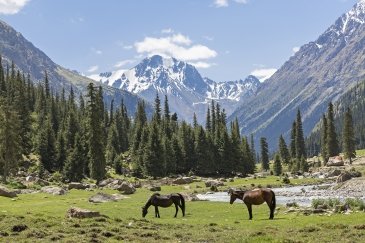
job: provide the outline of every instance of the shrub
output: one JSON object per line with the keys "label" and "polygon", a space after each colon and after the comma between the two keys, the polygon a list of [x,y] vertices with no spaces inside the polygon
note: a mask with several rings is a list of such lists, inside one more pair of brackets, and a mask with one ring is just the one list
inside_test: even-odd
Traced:
{"label": "shrub", "polygon": [[326,199],[318,198],[320,199],[313,199],[311,205],[312,203],[312,207],[316,209],[318,208],[318,206],[322,205],[328,208],[333,208],[337,205],[339,205],[341,204],[340,200],[336,198],[332,198]]}
{"label": "shrub", "polygon": [[359,198],[348,198],[345,200],[345,204],[346,204],[352,209],[357,209],[361,211],[364,211],[365,209],[365,202]]}
{"label": "shrub", "polygon": [[290,181],[287,174],[286,173],[282,180],[283,183],[286,184],[290,184]]}
{"label": "shrub", "polygon": [[54,172],[50,178],[50,181],[58,183],[62,182],[62,178],[63,178],[61,173],[57,171],[58,172]]}

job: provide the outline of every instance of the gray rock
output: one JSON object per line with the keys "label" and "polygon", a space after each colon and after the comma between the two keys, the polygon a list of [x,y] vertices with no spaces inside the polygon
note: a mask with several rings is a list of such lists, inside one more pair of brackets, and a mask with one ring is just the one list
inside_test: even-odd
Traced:
{"label": "gray rock", "polygon": [[205,182],[205,186],[208,187],[214,186],[213,185],[218,187],[219,186],[224,186],[224,183],[220,181],[214,180],[209,180]]}
{"label": "gray rock", "polygon": [[115,180],[111,178],[107,178],[109,179],[106,179],[98,183],[98,186],[103,187],[104,187],[113,182]]}
{"label": "gray rock", "polygon": [[8,189],[4,187],[0,186],[0,196],[12,198],[17,197],[16,192]]}
{"label": "gray rock", "polygon": [[73,189],[84,190],[91,187],[90,186],[89,184],[85,184],[77,182],[71,182],[70,184],[69,182],[68,188],[69,190]]}
{"label": "gray rock", "polygon": [[351,179],[352,178],[350,173],[346,171],[344,172],[343,172],[337,177],[336,182],[339,183],[344,182]]}
{"label": "gray rock", "polygon": [[68,192],[62,188],[57,186],[46,186],[41,188],[41,192],[50,194],[55,195],[64,195]]}
{"label": "gray rock", "polygon": [[84,218],[99,217],[101,216],[99,212],[95,211],[73,207],[67,211],[67,217],[72,218]]}
{"label": "gray rock", "polygon": [[157,186],[153,185],[152,186],[148,186],[148,189],[151,191],[161,191],[161,186]]}
{"label": "gray rock", "polygon": [[123,182],[123,183],[116,188],[116,189],[124,194],[133,194],[136,190],[133,185],[127,182]]}
{"label": "gray rock", "polygon": [[182,177],[175,179],[173,182],[173,184],[177,184],[180,185],[185,184],[189,184],[193,182],[193,179],[189,177]]}

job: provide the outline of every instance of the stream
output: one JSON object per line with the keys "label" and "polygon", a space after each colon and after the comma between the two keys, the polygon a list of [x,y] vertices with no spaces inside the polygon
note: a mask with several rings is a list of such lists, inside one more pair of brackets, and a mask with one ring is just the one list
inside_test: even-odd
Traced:
{"label": "stream", "polygon": [[[272,188],[276,195],[276,203],[283,205],[290,203],[296,202],[299,206],[310,206],[313,199],[320,199],[337,198],[341,201],[343,201],[347,198],[353,196],[347,196],[336,193],[337,192],[331,188],[336,184],[323,184],[319,185],[308,185],[287,187],[277,188]],[[197,197],[202,200],[221,202],[230,202],[230,197],[227,192],[219,192],[211,193],[213,192],[208,192],[204,194],[197,194]],[[365,200],[365,196],[361,196],[360,199]],[[236,203],[243,203],[239,200],[236,200]]]}

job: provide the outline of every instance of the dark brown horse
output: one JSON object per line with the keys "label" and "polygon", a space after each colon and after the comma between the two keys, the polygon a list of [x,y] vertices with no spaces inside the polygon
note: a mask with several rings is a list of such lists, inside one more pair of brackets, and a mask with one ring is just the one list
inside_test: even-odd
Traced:
{"label": "dark brown horse", "polygon": [[176,217],[178,212],[178,207],[180,207],[182,211],[183,216],[185,216],[185,202],[184,198],[181,194],[177,193],[166,195],[161,195],[158,193],[154,193],[147,202],[145,206],[143,207],[142,208],[142,216],[145,217],[148,212],[148,209],[151,205],[155,207],[155,217],[156,217],[160,218],[159,209],[158,211],[158,206],[163,207],[170,207],[173,203],[175,206],[176,212],[174,217]]}
{"label": "dark brown horse", "polygon": [[234,204],[232,203],[237,199],[239,199],[243,201],[246,205],[249,213],[249,219],[252,220],[252,205],[259,205],[265,202],[266,202],[270,209],[270,215],[269,219],[273,219],[274,217],[274,213],[276,205],[276,201],[274,192],[270,189],[257,189],[245,191],[236,191],[232,189],[231,188],[228,192],[230,195],[230,204]]}

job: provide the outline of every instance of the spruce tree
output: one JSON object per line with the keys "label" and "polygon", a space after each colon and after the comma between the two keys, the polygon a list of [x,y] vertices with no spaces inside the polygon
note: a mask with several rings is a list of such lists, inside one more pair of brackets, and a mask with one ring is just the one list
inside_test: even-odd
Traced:
{"label": "spruce tree", "polygon": [[70,182],[78,182],[82,180],[83,176],[83,162],[85,158],[84,155],[84,149],[82,145],[83,144],[82,139],[79,133],[77,133],[75,137],[75,142],[73,150],[71,151],[67,157],[67,159],[65,165],[63,169],[63,175],[64,179]]}
{"label": "spruce tree", "polygon": [[284,164],[288,165],[290,162],[290,155],[285,141],[282,135],[281,135],[279,139],[279,152],[281,160]]}
{"label": "spruce tree", "polygon": [[214,165],[211,163],[213,162],[210,157],[209,150],[209,146],[206,135],[204,129],[200,126],[199,125],[197,132],[195,142],[195,149],[197,162],[196,171],[199,174],[204,175],[208,175],[213,173],[214,171]]}
{"label": "spruce tree", "polygon": [[165,169],[163,155],[163,151],[162,142],[160,137],[160,133],[158,125],[158,121],[157,119],[152,122],[150,126],[150,130],[148,138],[147,143],[144,149],[143,154],[144,170],[145,174],[154,177],[154,178],[164,176],[165,174]]}
{"label": "spruce tree", "polygon": [[277,176],[281,175],[282,171],[282,166],[280,158],[280,156],[281,155],[277,154],[275,156],[273,168],[274,172],[275,175]]}
{"label": "spruce tree", "polygon": [[252,135],[251,133],[250,138],[250,148],[252,155],[252,157],[255,163],[257,162],[256,157],[255,145],[253,133]]}
{"label": "spruce tree", "polygon": [[333,105],[332,103],[329,103],[328,108],[327,122],[328,122],[327,141],[327,152],[329,157],[331,157],[335,156],[339,154],[339,149],[336,131],[335,130],[334,118]]}
{"label": "spruce tree", "polygon": [[302,125],[301,116],[300,110],[298,108],[296,122],[295,142],[295,146],[296,158],[301,159],[301,157],[306,157],[306,154],[304,137]]}
{"label": "spruce tree", "polygon": [[269,164],[268,146],[268,144],[265,137],[261,137],[260,139],[261,151],[261,158],[262,170],[264,170],[266,171],[270,169]]}
{"label": "spruce tree", "polygon": [[349,107],[346,111],[344,118],[343,133],[343,139],[342,137],[343,145],[343,151],[345,155],[345,157],[349,159],[351,165],[352,161],[353,160],[351,159],[356,157],[355,143],[355,138],[353,124],[352,113]]}
{"label": "spruce tree", "polygon": [[323,159],[324,162],[327,162],[329,157],[328,158],[327,145],[327,136],[328,128],[327,119],[325,115],[323,114],[322,120],[321,137],[321,155]]}
{"label": "spruce tree", "polygon": [[290,150],[291,158],[296,158],[297,155],[296,150],[296,136],[297,138],[296,134],[297,126],[295,120],[292,125],[290,141]]}

